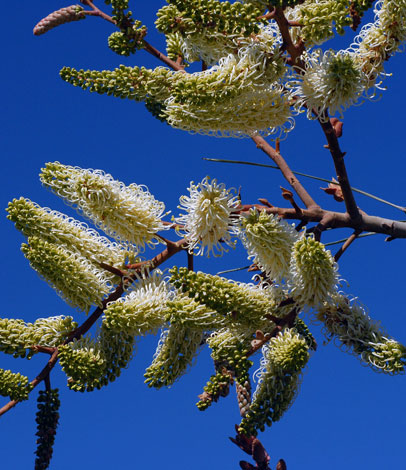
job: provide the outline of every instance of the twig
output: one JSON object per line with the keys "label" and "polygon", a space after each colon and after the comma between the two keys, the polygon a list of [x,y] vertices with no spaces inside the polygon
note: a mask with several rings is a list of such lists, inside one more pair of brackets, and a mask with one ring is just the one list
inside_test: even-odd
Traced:
{"label": "twig", "polygon": [[304,70],[305,67],[303,62],[300,58],[301,54],[305,51],[304,43],[300,41],[296,44],[294,44],[289,31],[289,22],[285,16],[282,7],[276,7],[274,10],[274,15],[273,17],[276,22],[277,23],[283,39],[283,46],[290,55],[290,58],[287,63],[299,69]]}
{"label": "twig", "polygon": [[334,260],[337,262],[343,254],[348,248],[359,236],[361,232],[358,230],[356,230],[344,243],[337,252],[334,257]]}
{"label": "twig", "polygon": [[[280,170],[280,168],[274,165],[263,164],[254,162],[243,161],[222,159],[208,158],[201,158],[207,161],[224,163],[241,164],[262,167]],[[390,202],[384,199],[367,192],[351,186],[352,191],[363,195],[395,208],[405,213],[406,213],[406,206],[401,206]],[[292,171],[292,173],[296,175],[328,183],[335,184],[331,179],[324,178],[311,175],[297,171]],[[339,185],[339,183],[336,184]]]}
{"label": "twig", "polygon": [[315,209],[319,207],[294,175],[290,169],[288,165],[280,153],[279,153],[260,136],[255,136],[251,138],[256,144],[258,149],[260,149],[272,159],[278,166],[285,178],[295,191],[299,197],[308,209],[313,208]]}
{"label": "twig", "polygon": [[328,115],[324,115],[322,120],[320,117],[318,120],[326,137],[331,155],[333,159],[338,181],[342,191],[347,211],[351,219],[355,221],[360,219],[361,215],[356,204],[349,181],[344,161],[345,154],[341,151],[336,133],[330,121],[326,119]]}

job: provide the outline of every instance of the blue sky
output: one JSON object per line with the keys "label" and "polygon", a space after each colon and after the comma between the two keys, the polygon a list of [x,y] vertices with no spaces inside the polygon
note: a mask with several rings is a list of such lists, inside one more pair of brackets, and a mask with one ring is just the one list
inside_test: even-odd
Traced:
{"label": "blue sky", "polygon": [[[2,112],[0,118],[0,152],[2,165],[1,208],[15,197],[25,196],[40,204],[74,215],[60,200],[42,188],[37,175],[46,162],[55,161],[87,168],[101,168],[123,182],[143,184],[176,215],[178,200],[192,180],[196,182],[209,175],[231,187],[242,187],[243,202],[252,203],[263,196],[275,205],[285,205],[278,186],[287,186],[278,171],[202,161],[202,157],[225,158],[270,163],[250,140],[220,139],[190,135],[161,123],[150,116],[142,104],[84,92],[63,82],[57,74],[64,65],[88,69],[110,69],[122,64],[154,67],[160,64],[142,51],[127,59],[117,56],[107,48],[107,38],[113,28],[96,17],[62,27],[38,38],[31,35],[34,24],[53,9],[66,6],[62,1],[24,2],[17,13],[15,2],[3,4],[2,45]],[[74,468],[121,469],[159,467],[171,469],[234,469],[245,455],[226,438],[233,435],[239,416],[234,393],[202,413],[194,405],[213,369],[206,349],[202,351],[191,371],[169,390],[151,390],[143,384],[143,372],[154,354],[157,338],[148,337],[140,341],[132,364],[110,387],[88,394],[71,393],[65,386],[66,379],[57,366],[52,376],[52,384],[61,388],[61,418],[51,468],[59,470]],[[373,470],[400,468],[404,460],[405,378],[374,373],[331,343],[324,346],[320,326],[311,326],[320,346],[309,362],[298,398],[282,420],[260,436],[274,464],[283,456],[290,469],[340,469],[344,467]],[[406,205],[403,103],[404,69],[402,53],[388,62],[386,70],[394,75],[383,82],[387,89],[375,103],[368,102],[345,113],[342,144],[352,185],[401,205]],[[356,296],[368,307],[371,317],[382,322],[389,334],[406,344],[404,290],[405,241],[397,240],[385,244],[383,235],[358,240],[340,261],[340,274],[346,281],[342,289]],[[23,318],[26,322],[50,315],[73,315],[81,322],[85,315],[71,310],[31,269],[19,250],[23,239],[4,215],[0,220],[2,243],[2,317]],[[18,405],[0,420],[0,462],[6,470],[25,470],[33,467],[35,444],[35,392],[30,401]],[[329,178],[335,173],[319,126],[301,116],[280,150],[294,170]],[[196,268],[212,273],[248,264],[241,249],[219,259],[196,259]],[[160,49],[164,40],[153,32],[154,13],[163,1],[135,2],[136,15],[150,27],[149,41]],[[1,356],[0,366],[35,377],[47,359],[38,355],[30,361]],[[359,206],[368,213],[398,219],[406,218],[401,212],[361,196],[356,196]],[[319,182],[302,181],[323,207],[343,211],[343,207],[321,191]],[[326,236],[325,242],[343,238],[351,232],[340,230]],[[182,253],[164,267],[186,263]],[[241,272],[235,278],[248,281],[250,276]]]}

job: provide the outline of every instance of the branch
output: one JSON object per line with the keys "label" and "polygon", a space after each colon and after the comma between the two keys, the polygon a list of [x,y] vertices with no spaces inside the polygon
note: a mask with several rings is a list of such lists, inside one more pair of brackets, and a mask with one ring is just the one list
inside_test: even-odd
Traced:
{"label": "branch", "polygon": [[348,248],[359,236],[361,232],[362,231],[356,230],[345,242],[342,246],[337,252],[334,257],[334,260],[337,262],[343,254]]}
{"label": "branch", "polygon": [[[255,166],[280,170],[279,166],[258,163],[254,162],[234,160],[223,159],[209,158],[203,157],[202,159],[207,161],[223,163],[242,164],[246,165]],[[393,203],[384,199],[362,190],[351,186],[351,191],[358,193],[375,200],[395,208],[406,214],[406,206],[402,206]],[[332,184],[337,184],[339,187],[339,183],[334,183],[329,179],[307,174],[302,172],[292,170],[292,174]],[[165,223],[170,224],[169,221]]]}
{"label": "branch", "polygon": [[308,209],[311,208],[315,209],[319,207],[295,176],[282,156],[270,145],[263,138],[259,136],[255,136],[251,138],[256,144],[258,148],[268,155],[278,166],[282,173],[285,178],[295,191],[299,197]]}
{"label": "branch", "polygon": [[290,59],[288,60],[288,64],[303,70],[305,69],[304,63],[300,58],[301,54],[305,51],[304,43],[300,41],[295,45],[291,37],[289,30],[290,23],[285,16],[282,7],[276,7],[274,10],[273,18],[277,23],[283,39],[283,46],[286,51],[290,54]]}
{"label": "branch", "polygon": [[341,151],[336,133],[330,121],[331,120],[324,121],[319,118],[318,120],[323,130],[327,140],[329,149],[333,159],[337,176],[343,195],[347,211],[352,220],[358,220],[361,216],[357,206],[355,200],[349,181],[344,161],[345,154]]}

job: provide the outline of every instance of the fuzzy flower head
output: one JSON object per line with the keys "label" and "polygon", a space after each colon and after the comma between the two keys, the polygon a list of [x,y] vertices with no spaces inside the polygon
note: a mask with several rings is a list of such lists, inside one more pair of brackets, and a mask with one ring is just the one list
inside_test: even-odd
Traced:
{"label": "fuzzy flower head", "polygon": [[155,233],[166,228],[160,221],[164,214],[165,207],[163,203],[156,200],[145,187],[134,184],[126,185],[100,170],[83,169],[62,164],[58,162],[47,163],[40,176],[41,182],[68,203],[74,205],[78,211],[106,233],[121,242],[142,247],[153,242]]}
{"label": "fuzzy flower head", "polygon": [[329,298],[336,290],[338,280],[337,271],[337,267],[331,255],[330,251],[326,250],[323,244],[315,240],[312,236],[308,237],[302,236],[293,246],[290,268],[290,272],[293,298],[300,304],[310,307],[316,307]]}
{"label": "fuzzy flower head", "polygon": [[323,52],[320,48],[311,54],[306,55],[305,59],[307,66],[302,78],[295,92],[301,97],[301,104],[306,103],[308,110],[308,118],[312,118],[312,111],[315,110],[319,116],[328,108],[332,116],[337,112],[341,114],[346,109],[357,102],[362,97],[365,87],[366,81],[358,62],[356,54],[346,51],[341,51],[337,53],[330,51]]}
{"label": "fuzzy flower head", "polygon": [[259,212],[255,209],[251,209],[248,215],[240,218],[244,230],[240,233],[243,243],[249,255],[253,262],[272,279],[279,280],[288,273],[292,247],[294,243],[299,237],[298,233],[293,226],[283,221],[271,214],[268,214],[264,211]]}
{"label": "fuzzy flower head", "polygon": [[197,254],[201,255],[206,251],[207,255],[221,256],[223,252],[228,250],[223,245],[234,247],[235,243],[232,239],[232,234],[237,233],[238,222],[238,218],[231,218],[232,212],[239,206],[239,201],[233,190],[227,190],[224,184],[218,184],[216,179],[211,180],[207,177],[200,183],[195,185],[192,181],[189,188],[190,196],[180,196],[180,208],[187,212],[174,220],[178,223],[184,225],[185,237],[188,241],[190,253],[198,247]]}

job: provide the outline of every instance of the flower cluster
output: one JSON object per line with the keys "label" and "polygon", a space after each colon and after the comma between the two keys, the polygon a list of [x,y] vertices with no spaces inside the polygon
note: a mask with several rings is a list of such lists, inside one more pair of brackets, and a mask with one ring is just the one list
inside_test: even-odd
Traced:
{"label": "flower cluster", "polygon": [[126,28],[124,32],[122,31],[113,32],[108,39],[108,44],[111,50],[122,56],[128,56],[134,53],[138,50],[144,47],[143,37],[147,34],[147,29],[145,25],[143,25],[141,21],[137,20],[131,27]]}
{"label": "flower cluster", "polygon": [[388,337],[379,325],[371,320],[363,307],[355,302],[351,302],[348,298],[340,294],[335,294],[330,302],[325,302],[318,310],[317,318],[324,323],[326,336],[330,338],[337,338],[342,346],[351,353],[359,357],[361,361],[370,366],[375,370],[391,374],[404,373],[406,364],[406,349],[403,345]]}
{"label": "flower cluster", "polygon": [[92,305],[97,305],[101,306],[102,298],[109,293],[111,289],[111,285],[108,279],[105,275],[105,271],[96,268],[84,258],[61,247],[55,244],[49,243],[35,236],[28,238],[28,244],[22,244],[21,250],[30,263],[31,267],[36,270],[39,275],[51,285],[58,294],[70,305],[83,311],[88,312]]}
{"label": "flower cluster", "polygon": [[58,411],[60,406],[59,393],[59,389],[52,389],[44,391],[40,391],[37,400],[38,411],[36,415],[37,431],[36,436],[38,436],[36,453],[35,470],[45,470],[49,468],[49,464],[53,453],[53,446],[55,439],[56,430],[59,420],[59,415]]}
{"label": "flower cluster", "polygon": [[30,391],[32,390],[32,386],[29,384],[28,377],[24,376],[19,373],[13,373],[9,370],[5,370],[0,368],[0,395],[3,396],[8,397],[12,400],[22,401],[28,399]]}
{"label": "flower cluster", "polygon": [[272,279],[277,280],[287,276],[289,269],[292,248],[299,235],[293,226],[278,218],[263,211],[259,212],[255,209],[251,209],[248,215],[241,216],[241,222],[243,229],[240,234],[244,246],[253,262]]}
{"label": "flower cluster", "polygon": [[38,346],[55,347],[62,343],[67,337],[78,325],[74,322],[72,317],[56,316],[57,317],[41,318],[37,319],[34,323],[26,323],[22,320],[18,319],[14,319],[0,318],[0,351],[8,354],[12,354],[16,357],[26,357],[30,358],[35,352],[32,346]]}
{"label": "flower cluster", "polygon": [[219,253],[220,255],[226,250],[224,245],[234,247],[234,243],[231,236],[237,232],[238,226],[238,218],[232,216],[233,211],[235,211],[239,205],[238,197],[233,192],[233,190],[227,190],[223,184],[218,184],[215,179],[211,180],[207,176],[202,182],[196,185],[192,181],[189,188],[190,196],[181,196],[179,208],[185,210],[187,214],[183,214],[174,220],[184,226],[182,231],[186,232],[185,238],[188,240],[189,251],[193,252],[196,247],[200,247],[196,254],[203,254],[206,248],[207,255]]}
{"label": "flower cluster", "polygon": [[293,31],[293,36],[296,41],[299,36],[310,46],[323,43],[334,36],[334,29],[340,34],[344,34],[344,27],[352,25],[353,21],[350,13],[349,2],[345,0],[307,0],[303,2],[294,2],[298,4],[286,10],[286,15],[289,20],[297,22],[301,24],[300,31]]}
{"label": "flower cluster", "polygon": [[376,4],[374,9],[375,15],[375,21],[363,27],[359,34],[355,39],[350,49],[357,55],[360,67],[369,80],[369,86],[375,84],[377,77],[383,73],[383,65],[386,60],[401,48],[406,39],[406,2],[403,0],[379,0]]}
{"label": "flower cluster", "polygon": [[[85,224],[63,214],[48,208],[43,208],[26,198],[15,199],[9,203],[7,210],[8,214],[8,219],[14,222],[17,229],[21,231],[23,235],[27,237],[36,236],[47,242],[57,245],[84,258],[88,261],[92,263],[95,269],[100,269],[100,263],[105,263],[119,268],[124,266],[126,258],[130,253],[117,244],[112,242],[105,237],[100,236],[95,230],[91,229]],[[117,281],[116,276],[106,272],[105,277],[111,277],[111,282]]]}
{"label": "flower cluster", "polygon": [[102,324],[96,339],[87,336],[69,343],[61,347],[59,351],[59,358],[62,368],[68,377],[68,385],[72,390],[81,392],[88,391],[92,391],[100,388],[115,380],[120,374],[122,369],[127,366],[132,357],[134,349],[134,336],[125,332],[115,333]]}
{"label": "flower cluster", "polygon": [[62,78],[72,84],[89,90],[137,100],[151,100],[163,104],[162,115],[171,126],[190,131],[219,136],[247,137],[258,132],[265,135],[286,133],[292,124],[290,105],[291,96],[279,81],[288,72],[284,66],[283,59],[280,53],[281,38],[274,24],[261,29],[258,38],[242,38],[238,43],[237,52],[221,57],[218,64],[205,71],[188,74],[181,72],[172,72],[162,67],[154,69],[121,67],[113,71],[87,71],[64,68],[61,72]]}
{"label": "flower cluster", "polygon": [[291,404],[297,392],[301,372],[309,358],[307,342],[295,332],[286,328],[281,334],[274,338],[264,347],[258,386],[254,394],[250,408],[240,424],[239,432],[249,436],[257,434],[258,429],[263,431],[266,425],[270,426],[274,422],[279,420]]}
{"label": "flower cluster", "polygon": [[163,331],[152,363],[145,371],[145,383],[150,387],[160,388],[163,386],[171,386],[179,377],[185,373],[187,368],[192,362],[203,340],[204,335],[202,330],[198,329],[196,330],[186,327],[180,323],[175,323],[170,325],[168,330]]}
{"label": "flower cluster", "polygon": [[[337,53],[330,51],[323,52],[320,48],[304,56],[306,67],[303,75],[296,83],[297,85],[293,92],[299,99],[295,106],[301,106],[306,105],[308,118],[312,119],[315,112],[317,118],[322,117],[328,107],[331,116],[338,112],[341,116],[344,110],[355,104],[364,96],[364,92],[367,84],[367,79],[363,73],[358,60],[357,54],[347,51],[341,51]],[[292,81],[290,85],[296,82]]]}
{"label": "flower cluster", "polygon": [[272,322],[266,319],[266,314],[275,313],[277,307],[280,301],[280,293],[275,289],[269,288],[265,290],[250,284],[237,283],[220,277],[200,272],[189,271],[185,268],[179,268],[175,267],[170,270],[172,276],[170,281],[178,288],[192,298],[225,316],[228,324],[244,330],[247,328],[252,329],[256,324],[256,328],[272,328]]}
{"label": "flower cluster", "polygon": [[156,200],[145,187],[133,183],[128,186],[99,170],[87,170],[55,162],[47,164],[42,170],[40,177],[42,183],[67,202],[75,206],[79,212],[92,221],[106,233],[121,242],[133,244],[142,248],[147,244],[151,244],[157,232],[166,229],[161,221],[165,208],[164,204]]}
{"label": "flower cluster", "polygon": [[311,236],[302,236],[293,246],[290,270],[290,282],[292,295],[297,304],[303,307],[316,307],[329,298],[336,292],[338,282],[337,267],[331,255],[330,251],[326,250],[323,244],[317,241]]}
{"label": "flower cluster", "polygon": [[228,394],[230,384],[236,383],[238,401],[241,415],[244,415],[249,405],[251,389],[248,372],[253,363],[247,358],[251,345],[249,335],[244,339],[237,335],[227,328],[218,329],[209,336],[206,342],[212,350],[211,355],[215,363],[216,374],[212,375],[204,388],[204,392],[199,396],[200,400],[197,404],[198,410],[206,410],[213,402],[217,402],[220,397]]}
{"label": "flower cluster", "polygon": [[154,334],[165,324],[165,316],[167,312],[167,302],[172,296],[170,289],[166,282],[162,279],[158,273],[154,272],[151,276],[145,276],[140,277],[135,285],[127,291],[126,296],[121,298],[114,302],[109,303],[104,312],[104,323],[107,328],[115,332],[125,331],[130,334],[135,335],[144,335],[149,332]]}

